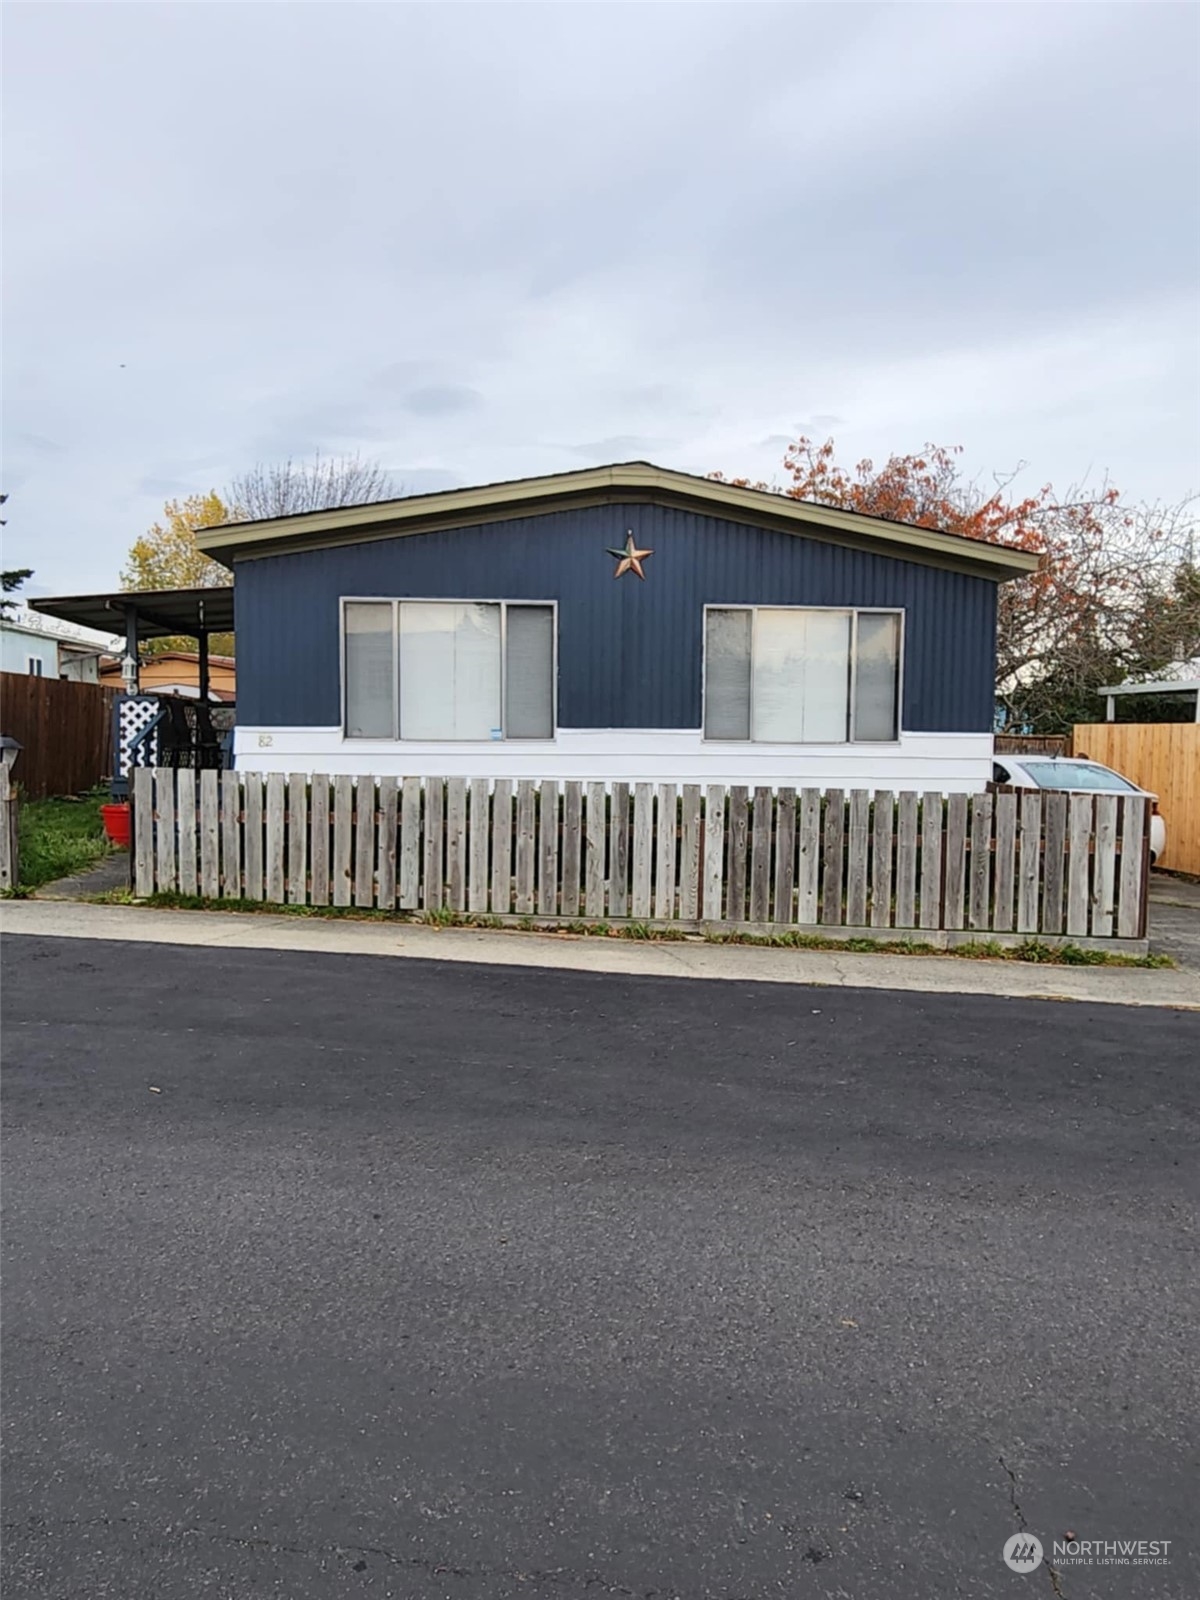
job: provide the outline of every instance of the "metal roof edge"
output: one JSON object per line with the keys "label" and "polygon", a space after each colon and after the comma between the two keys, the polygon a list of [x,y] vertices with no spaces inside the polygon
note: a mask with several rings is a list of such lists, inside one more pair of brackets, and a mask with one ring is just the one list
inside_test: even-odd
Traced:
{"label": "metal roof edge", "polygon": [[1181,692],[1186,693],[1200,693],[1200,678],[1188,680],[1157,679],[1135,684],[1128,683],[1117,685],[1100,687],[1094,692],[1099,696],[1108,696],[1122,694],[1147,694]]}
{"label": "metal roof edge", "polygon": [[232,523],[196,530],[198,548],[222,561],[392,537],[518,516],[548,514],[571,502],[634,498],[639,494],[675,503],[685,503],[704,514],[734,513],[734,518],[793,532],[876,548],[890,546],[893,556],[936,565],[948,564],[1000,582],[1036,570],[1040,559],[1036,554],[937,530],[866,516],[636,461],[563,473],[243,523]]}

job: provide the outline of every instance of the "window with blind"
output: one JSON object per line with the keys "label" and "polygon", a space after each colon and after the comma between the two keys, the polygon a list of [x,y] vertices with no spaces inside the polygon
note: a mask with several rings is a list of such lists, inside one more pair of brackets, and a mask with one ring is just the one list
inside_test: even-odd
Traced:
{"label": "window with blind", "polygon": [[788,743],[821,743],[893,741],[898,737],[901,630],[901,612],[876,610],[756,607],[708,607],[705,614],[704,736],[708,739]]}
{"label": "window with blind", "polygon": [[367,600],[343,603],[344,725],[347,737],[461,741],[552,738],[554,731],[555,618],[553,605],[510,602],[383,601]]}

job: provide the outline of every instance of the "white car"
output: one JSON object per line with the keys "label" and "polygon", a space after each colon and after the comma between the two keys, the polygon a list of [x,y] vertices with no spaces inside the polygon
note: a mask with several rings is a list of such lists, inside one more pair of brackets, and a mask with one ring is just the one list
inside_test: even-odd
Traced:
{"label": "white car", "polygon": [[1139,787],[1119,774],[1097,762],[1084,758],[1028,756],[1011,756],[1007,754],[995,758],[993,766],[993,782],[1018,787],[1070,792],[1084,792],[1121,795],[1142,794],[1151,801],[1150,851],[1152,864],[1162,856],[1166,848],[1166,823],[1158,809],[1157,796]]}

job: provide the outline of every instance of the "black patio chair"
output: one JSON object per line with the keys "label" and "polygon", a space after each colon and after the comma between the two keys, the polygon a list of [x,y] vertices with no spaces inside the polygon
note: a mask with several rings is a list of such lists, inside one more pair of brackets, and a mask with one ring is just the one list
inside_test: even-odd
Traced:
{"label": "black patio chair", "polygon": [[165,720],[159,729],[159,754],[160,764],[169,768],[192,768],[197,765],[195,736],[183,701],[174,697],[163,697],[161,704],[165,715]]}
{"label": "black patio chair", "polygon": [[195,731],[194,745],[196,756],[196,766],[204,768],[220,769],[224,764],[222,741],[214,725],[209,706],[203,702],[190,702],[188,709],[194,719]]}

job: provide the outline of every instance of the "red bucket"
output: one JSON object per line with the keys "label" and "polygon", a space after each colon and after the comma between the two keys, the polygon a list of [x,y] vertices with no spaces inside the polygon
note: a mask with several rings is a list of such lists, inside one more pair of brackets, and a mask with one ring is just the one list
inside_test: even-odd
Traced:
{"label": "red bucket", "polygon": [[127,802],[102,805],[100,809],[106,836],[113,845],[123,848],[130,848],[130,808]]}

